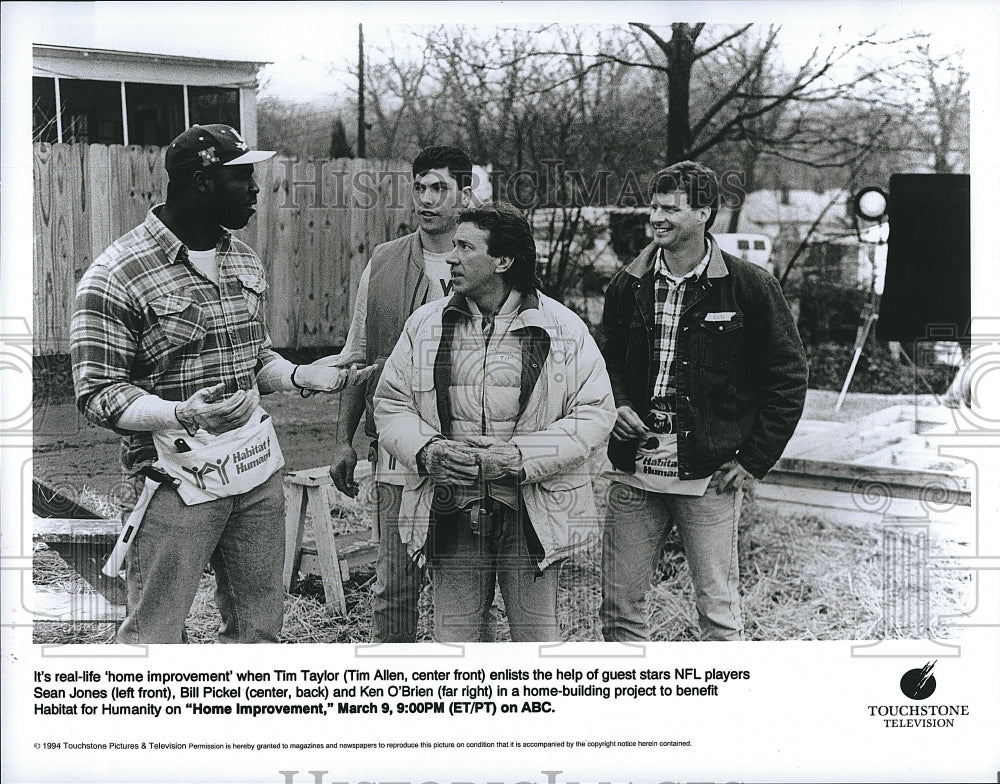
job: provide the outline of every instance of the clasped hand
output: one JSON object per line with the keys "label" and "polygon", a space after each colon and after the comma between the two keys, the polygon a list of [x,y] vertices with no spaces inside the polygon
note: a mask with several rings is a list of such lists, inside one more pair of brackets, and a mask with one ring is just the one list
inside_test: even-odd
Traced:
{"label": "clasped hand", "polygon": [[175,414],[179,422],[192,434],[202,428],[211,434],[216,435],[236,429],[247,423],[259,404],[260,396],[255,386],[249,390],[239,390],[228,396],[224,396],[225,384],[221,382],[213,386],[199,390],[175,407]]}
{"label": "clasped hand", "polygon": [[469,442],[461,442],[448,439],[439,439],[431,442],[423,449],[423,460],[426,471],[437,484],[470,485],[479,480],[494,481],[507,477],[515,477],[520,473],[522,460],[521,453],[515,444],[487,437],[472,437]]}

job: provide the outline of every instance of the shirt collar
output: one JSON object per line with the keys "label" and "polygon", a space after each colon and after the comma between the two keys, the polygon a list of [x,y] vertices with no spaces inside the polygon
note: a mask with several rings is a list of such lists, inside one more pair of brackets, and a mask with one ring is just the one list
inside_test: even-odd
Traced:
{"label": "shirt collar", "polygon": [[706,252],[700,263],[693,269],[686,274],[680,277],[673,275],[669,270],[665,262],[662,249],[657,249],[655,264],[655,270],[656,274],[666,278],[675,285],[679,285],[683,282],[695,279],[700,278],[707,268],[712,257],[712,242],[706,239]]}
{"label": "shirt collar", "polygon": [[[165,225],[158,216],[160,209],[165,206],[162,202],[151,208],[146,217],[144,224],[152,237],[164,252],[169,262],[174,263],[188,260],[188,249]],[[217,252],[226,252],[229,248],[231,240],[231,234],[225,228],[220,226],[220,237],[216,247]]]}
{"label": "shirt collar", "polygon": [[[498,312],[494,316],[512,317],[518,313],[522,302],[522,294],[516,289],[512,289]],[[466,304],[471,314],[475,316],[481,315],[481,311],[473,300],[467,299]]]}
{"label": "shirt collar", "polygon": [[[625,272],[635,278],[640,279],[655,272],[655,264],[659,249],[655,244],[651,243],[642,249],[637,258],[625,267]],[[729,271],[722,252],[714,238],[709,234],[705,235],[711,246],[711,256],[706,273],[708,279],[722,278],[728,276]]]}

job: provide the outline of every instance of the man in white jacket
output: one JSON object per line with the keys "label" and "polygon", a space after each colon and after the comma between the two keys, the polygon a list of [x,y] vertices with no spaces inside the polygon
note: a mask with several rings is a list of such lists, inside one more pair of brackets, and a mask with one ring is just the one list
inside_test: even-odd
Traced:
{"label": "man in white jacket", "polygon": [[605,361],[583,322],[566,307],[539,292],[535,272],[536,252],[530,226],[517,210],[506,204],[494,204],[461,213],[450,259],[454,296],[422,306],[408,319],[375,392],[375,420],[386,450],[414,473],[403,489],[399,522],[400,535],[412,558],[431,562],[435,609],[435,639],[441,642],[480,641],[497,582],[501,588],[513,641],[559,640],[556,612],[557,564],[596,531],[598,520],[586,461],[606,442],[616,417]]}

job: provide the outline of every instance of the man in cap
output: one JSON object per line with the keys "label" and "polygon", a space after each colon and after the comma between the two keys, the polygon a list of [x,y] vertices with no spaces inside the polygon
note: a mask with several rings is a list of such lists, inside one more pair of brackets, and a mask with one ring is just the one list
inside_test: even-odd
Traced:
{"label": "man in cap", "polygon": [[[226,125],[193,126],[176,138],[167,149],[165,163],[169,179],[166,202],[153,207],[142,224],[115,241],[85,272],[79,285],[71,327],[71,350],[77,406],[91,422],[122,434],[122,464],[140,492],[137,506],[146,506],[127,555],[128,614],[117,635],[122,643],[176,643],[184,641],[184,624],[206,563],[214,566],[221,617],[220,642],[275,642],[283,620],[284,502],[279,468],[284,464],[268,417],[258,405],[261,393],[285,390],[335,391],[365,380],[371,371],[289,363],[273,351],[264,320],[264,268],[254,251],[228,231],[245,227],[253,214],[258,190],[252,165],[272,157],[275,152],[250,150],[238,131]],[[141,476],[155,460],[159,467],[201,450],[214,455],[201,466],[167,469],[174,478],[192,480],[188,495],[165,484],[152,488]],[[247,434],[258,439],[248,448],[234,438]],[[200,497],[206,489],[219,497]]]}

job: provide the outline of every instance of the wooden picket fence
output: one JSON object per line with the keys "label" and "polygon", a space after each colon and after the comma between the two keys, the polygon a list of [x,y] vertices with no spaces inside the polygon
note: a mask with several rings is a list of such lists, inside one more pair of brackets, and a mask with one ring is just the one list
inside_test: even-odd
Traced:
{"label": "wooden picket fence", "polygon": [[[342,159],[305,163],[277,157],[254,167],[260,190],[257,215],[238,235],[258,251],[268,276],[267,321],[276,348],[340,347],[347,336],[358,280],[374,246],[409,231],[413,220],[406,162]],[[141,223],[150,207],[165,199],[167,181],[161,147],[38,143],[34,145],[34,330],[36,355],[63,353],[69,349],[69,326],[77,284],[88,265],[116,238]]]}

